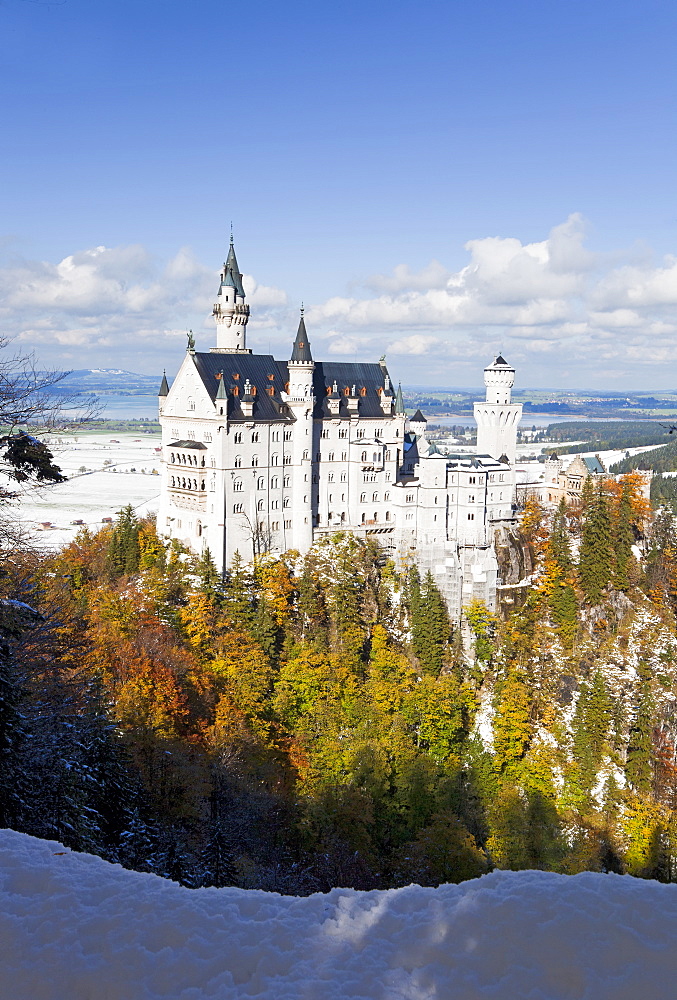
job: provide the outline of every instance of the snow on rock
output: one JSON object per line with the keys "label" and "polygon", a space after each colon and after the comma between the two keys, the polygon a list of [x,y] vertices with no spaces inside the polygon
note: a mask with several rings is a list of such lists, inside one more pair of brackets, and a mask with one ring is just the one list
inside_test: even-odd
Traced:
{"label": "snow on rock", "polygon": [[5,1000],[241,1000],[487,1000],[662,1000],[674,996],[677,971],[677,886],[597,873],[564,876],[540,872],[498,872],[459,885],[364,892],[342,889],[302,898],[232,888],[190,890],[153,875],[128,871],[97,858],[9,830],[0,832],[0,999]]}

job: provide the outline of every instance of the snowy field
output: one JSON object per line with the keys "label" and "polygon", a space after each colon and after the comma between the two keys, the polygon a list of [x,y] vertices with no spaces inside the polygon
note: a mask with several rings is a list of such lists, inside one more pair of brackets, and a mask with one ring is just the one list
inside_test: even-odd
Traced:
{"label": "snowy field", "polygon": [[302,898],[230,888],[189,890],[154,875],[126,871],[92,856],[70,852],[57,843],[39,840],[11,831],[1,831],[0,846],[0,1000],[404,1000],[670,1000],[677,995],[677,886],[619,876],[586,873],[571,877],[539,872],[498,872],[459,885],[364,892],[342,889]]}
{"label": "snowy field", "polygon": [[49,442],[56,463],[69,478],[68,482],[28,492],[17,509],[17,515],[26,526],[37,547],[51,549],[60,547],[73,539],[80,527],[72,522],[81,521],[94,530],[100,528],[105,517],[115,517],[118,510],[131,503],[139,515],[157,511],[160,486],[160,442],[160,435],[120,433],[63,435]]}

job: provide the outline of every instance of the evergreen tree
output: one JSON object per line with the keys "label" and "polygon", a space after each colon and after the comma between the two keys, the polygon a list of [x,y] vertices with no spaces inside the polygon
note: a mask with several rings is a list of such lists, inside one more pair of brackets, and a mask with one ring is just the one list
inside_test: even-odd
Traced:
{"label": "evergreen tree", "polygon": [[250,573],[246,570],[239,552],[236,552],[226,578],[224,589],[224,609],[232,623],[241,627],[246,628],[252,624],[255,614],[253,594],[254,581]]}
{"label": "evergreen tree", "polygon": [[124,575],[131,575],[137,572],[139,568],[140,552],[139,536],[140,526],[132,505],[128,505],[118,512],[118,518],[112,533],[108,554],[108,564],[109,572],[113,578]]}
{"label": "evergreen tree", "polygon": [[613,537],[614,562],[613,585],[617,590],[626,591],[630,588],[628,573],[632,558],[632,547],[634,540],[632,524],[633,513],[630,482],[626,480],[623,484],[622,493],[615,513]]}
{"label": "evergreen tree", "polygon": [[421,587],[418,571],[413,569],[410,574],[410,606],[412,646],[423,672],[435,676],[439,674],[449,654],[451,634],[451,625],[446,605],[430,571],[428,571]]}
{"label": "evergreen tree", "polygon": [[554,517],[552,530],[549,542],[550,553],[563,575],[569,574],[573,566],[570,541],[567,525],[567,510],[565,498],[563,496]]}
{"label": "evergreen tree", "polygon": [[597,671],[591,685],[582,682],[572,724],[572,756],[577,767],[577,784],[584,795],[589,795],[593,788],[607,748],[607,738],[612,717],[612,705],[601,673]]}
{"label": "evergreen tree", "polygon": [[639,697],[630,727],[627,749],[625,771],[629,785],[637,791],[646,795],[651,791],[652,777],[652,740],[654,705],[650,683],[646,676],[640,681]]}
{"label": "evergreen tree", "polygon": [[218,606],[222,604],[224,600],[224,590],[223,581],[221,575],[218,571],[210,552],[209,548],[204,548],[195,565],[195,571],[199,580],[199,589],[208,599],[211,603]]}
{"label": "evergreen tree", "polygon": [[612,553],[609,511],[601,482],[588,505],[584,521],[581,544],[579,564],[579,579],[586,601],[593,606],[601,602],[604,589],[608,586],[611,576]]}

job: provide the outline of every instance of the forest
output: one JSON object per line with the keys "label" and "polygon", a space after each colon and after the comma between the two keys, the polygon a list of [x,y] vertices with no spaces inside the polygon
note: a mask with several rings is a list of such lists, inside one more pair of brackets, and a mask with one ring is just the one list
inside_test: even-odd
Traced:
{"label": "forest", "polygon": [[307,554],[263,555],[250,567],[237,557],[223,581],[207,552],[199,559],[159,538],[151,521],[137,519],[130,507],[96,535],[85,531],[55,555],[16,546],[3,553],[0,612],[0,824],[194,887],[233,885],[302,895],[340,885],[363,889],[460,881],[497,868],[624,872],[665,881],[677,880],[677,539],[672,508],[652,510],[642,493],[640,477],[631,473],[617,480],[586,481],[580,505],[548,512],[529,499],[509,540],[531,568],[528,581],[504,589],[497,614],[475,601],[465,608],[462,624],[452,623],[432,577],[390,562],[376,543],[339,533],[318,541]]}

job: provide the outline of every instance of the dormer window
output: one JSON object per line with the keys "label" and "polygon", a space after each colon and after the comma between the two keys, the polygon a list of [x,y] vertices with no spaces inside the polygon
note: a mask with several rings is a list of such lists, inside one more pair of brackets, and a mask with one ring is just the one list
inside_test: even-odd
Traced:
{"label": "dormer window", "polygon": [[233,379],[237,381],[240,377],[239,373],[234,373],[232,377],[233,377]]}
{"label": "dormer window", "polygon": [[367,390],[365,386],[362,386],[360,390],[360,394],[362,397],[366,396],[367,392]]}

